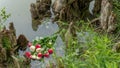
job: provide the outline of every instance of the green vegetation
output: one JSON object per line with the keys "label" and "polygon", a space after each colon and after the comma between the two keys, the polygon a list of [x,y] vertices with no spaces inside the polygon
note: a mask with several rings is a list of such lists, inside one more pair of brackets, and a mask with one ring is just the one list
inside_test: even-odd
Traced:
{"label": "green vegetation", "polygon": [[[114,46],[116,42],[114,41],[118,41],[119,36],[114,36],[117,34],[119,35],[120,27],[120,2],[117,0],[113,0],[114,11],[116,15],[116,17],[117,29],[115,34],[102,33],[95,31],[95,27],[92,27],[90,23],[83,20],[81,20],[74,23],[76,23],[73,27],[77,32],[77,36],[75,36],[75,37],[71,35],[73,37],[69,38],[70,43],[69,41],[68,45],[69,43],[69,48],[64,48],[65,53],[63,57],[60,57],[55,54],[53,56],[56,60],[57,68],[120,68],[120,53],[118,52],[114,52],[113,50],[113,46]],[[62,36],[63,41],[65,41],[65,37],[64,37],[66,32],[68,31],[66,30],[67,26],[69,25],[63,22],[60,22],[59,24],[62,29],[55,33],[55,35],[56,36],[46,37],[43,39],[36,39],[33,41],[33,45],[37,44],[38,43],[42,45],[46,45],[42,47],[50,47],[48,48],[54,47],[51,45],[54,45],[55,41],[57,37],[56,34],[60,34],[61,38]],[[2,9],[0,15],[0,17],[3,17],[0,20],[0,31],[3,27],[3,24],[7,19],[10,15],[8,14],[6,14],[5,9]],[[10,40],[9,39],[5,37],[5,38],[2,39],[4,47],[8,48],[12,48],[8,45],[11,44],[8,40]],[[50,67],[53,68],[52,62]],[[52,44],[48,44],[50,42],[52,42]],[[21,61],[22,63],[22,58]],[[71,41],[72,39],[72,43]]]}
{"label": "green vegetation", "polygon": [[37,40],[37,38],[33,41],[33,45],[40,44],[42,46],[40,47],[47,48],[53,48],[53,46],[56,40],[57,36],[58,35],[54,35],[50,37],[46,37],[42,38],[42,36],[39,40],[39,37]]}
{"label": "green vegetation", "polygon": [[10,50],[12,48],[11,45],[13,43],[9,42],[11,41],[9,37],[5,36],[3,36],[2,41],[3,47],[7,49],[8,50]]}
{"label": "green vegetation", "polygon": [[[76,22],[77,24],[76,26],[78,27],[80,24],[80,30],[78,30],[78,34],[77,35],[79,36],[76,36],[82,40],[80,40],[78,39],[74,41],[73,42],[69,48],[65,48],[65,56],[63,57],[57,57],[57,56],[55,57],[57,61],[58,68],[120,68],[120,53],[118,52],[114,52],[113,49],[114,44],[115,46],[116,40],[117,42],[119,38],[120,26],[120,1],[116,0],[113,0],[113,10],[116,15],[116,18],[117,28],[114,34],[109,34],[101,32],[101,33],[97,31],[96,33],[95,28],[91,27],[89,23],[88,22],[84,22],[83,20]],[[61,34],[63,30],[65,33],[65,30],[64,29],[60,32]]]}
{"label": "green vegetation", "polygon": [[0,31],[3,29],[5,21],[9,18],[10,14],[6,13],[5,7],[4,9],[3,7],[0,11]]}
{"label": "green vegetation", "polygon": [[[81,24],[83,25],[82,29],[81,27],[81,30],[78,35],[78,38],[81,38],[81,41],[84,36],[85,38],[85,42],[79,41],[77,40],[72,42],[75,43],[70,45],[72,46],[68,49],[67,47],[65,50],[66,52],[65,57],[59,58],[61,57],[57,57],[58,62],[57,60],[57,62],[59,66],[59,68],[63,67],[64,68],[118,68],[119,66],[120,58],[120,54],[118,53],[116,53],[112,51],[112,47],[114,44],[112,41],[112,37],[110,35],[106,34],[101,34],[94,31],[93,30],[95,29],[88,27],[85,28],[84,26],[86,26],[88,26],[88,24],[84,25],[86,24]],[[86,36],[85,34],[86,33],[90,36]]]}
{"label": "green vegetation", "polygon": [[117,28],[117,30],[115,31],[120,32],[120,1],[116,0],[113,0],[113,11],[115,12],[116,16]]}

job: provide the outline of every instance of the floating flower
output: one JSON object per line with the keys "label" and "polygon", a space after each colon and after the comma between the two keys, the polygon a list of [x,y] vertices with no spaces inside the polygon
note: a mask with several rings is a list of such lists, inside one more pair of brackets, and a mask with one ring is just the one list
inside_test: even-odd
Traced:
{"label": "floating flower", "polygon": [[42,50],[42,48],[38,48],[37,47],[36,52],[41,52]]}
{"label": "floating flower", "polygon": [[35,59],[39,60],[42,58],[38,57]]}
{"label": "floating flower", "polygon": [[[33,42],[30,42],[28,43],[29,49],[30,49],[30,52],[26,52],[25,55],[27,58],[34,59],[34,60],[40,60],[40,59],[44,59],[46,57],[46,58],[49,58],[51,54],[53,54],[53,49],[49,47],[52,47],[53,44],[54,44],[54,42],[52,42],[53,41],[53,38],[45,37],[44,39],[43,37],[36,37],[35,40],[33,40]],[[33,44],[35,44],[34,46]],[[40,44],[42,44],[40,45]],[[41,46],[41,45],[43,45]],[[49,48],[50,48],[50,49]]]}
{"label": "floating flower", "polygon": [[41,45],[40,44],[36,44],[35,48],[36,46],[36,50],[37,48],[41,48]]}
{"label": "floating flower", "polygon": [[44,54],[44,57],[49,58],[49,53],[48,52]]}
{"label": "floating flower", "polygon": [[32,43],[30,42],[28,42],[28,47],[32,46]]}
{"label": "floating flower", "polygon": [[34,52],[35,50],[35,46],[31,46],[30,49],[30,51]]}
{"label": "floating flower", "polygon": [[38,56],[40,58],[42,58],[43,54],[42,53],[38,53],[37,57]]}
{"label": "floating flower", "polygon": [[51,54],[53,53],[53,49],[48,49],[48,53]]}
{"label": "floating flower", "polygon": [[31,57],[31,53],[29,52],[25,52],[25,56],[28,58],[31,58],[30,55]]}
{"label": "floating flower", "polygon": [[35,55],[31,55],[32,60],[33,59],[37,59],[37,56]]}

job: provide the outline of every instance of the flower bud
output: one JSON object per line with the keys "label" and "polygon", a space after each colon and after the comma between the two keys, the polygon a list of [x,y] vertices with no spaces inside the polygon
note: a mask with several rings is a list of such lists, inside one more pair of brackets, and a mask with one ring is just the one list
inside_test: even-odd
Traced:
{"label": "flower bud", "polygon": [[32,43],[30,42],[28,42],[27,46],[28,44],[28,47],[32,46]]}
{"label": "flower bud", "polygon": [[37,48],[41,48],[41,45],[40,44],[36,44],[35,48],[36,46],[36,50]]}
{"label": "flower bud", "polygon": [[41,58],[42,58],[43,54],[42,53],[38,53],[38,55],[37,56]]}
{"label": "flower bud", "polygon": [[31,55],[32,60],[33,59],[37,59],[37,56],[35,55]]}
{"label": "flower bud", "polygon": [[31,54],[30,52],[25,52],[25,56],[28,58],[30,58]]}
{"label": "flower bud", "polygon": [[48,49],[49,54],[52,54],[53,53],[53,49]]}
{"label": "flower bud", "polygon": [[37,60],[40,60],[42,58],[40,57],[36,57]]}
{"label": "flower bud", "polygon": [[36,51],[37,52],[41,52],[43,50],[41,48],[37,48]]}
{"label": "flower bud", "polygon": [[44,54],[44,57],[49,58],[49,53],[48,52]]}
{"label": "flower bud", "polygon": [[31,46],[30,49],[30,51],[34,52],[35,50],[35,46]]}

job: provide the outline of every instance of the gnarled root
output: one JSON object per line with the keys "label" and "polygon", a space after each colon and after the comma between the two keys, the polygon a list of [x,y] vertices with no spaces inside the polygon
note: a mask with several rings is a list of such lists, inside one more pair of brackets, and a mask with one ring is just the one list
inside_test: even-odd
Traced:
{"label": "gnarled root", "polygon": [[15,66],[17,67],[15,68],[20,68],[20,65],[18,59],[13,55],[10,56],[13,58]]}

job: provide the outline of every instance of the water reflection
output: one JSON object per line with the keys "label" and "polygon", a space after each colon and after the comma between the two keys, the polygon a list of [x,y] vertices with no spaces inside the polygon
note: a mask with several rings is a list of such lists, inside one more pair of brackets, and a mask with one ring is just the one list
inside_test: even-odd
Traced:
{"label": "water reflection", "polygon": [[[36,36],[41,37],[49,36],[56,32],[59,29],[57,24],[56,23],[52,23],[51,24],[50,19],[44,19],[42,22],[42,24],[39,20],[35,21],[32,21],[30,12],[29,8],[30,10],[30,3],[34,3],[36,1],[34,0],[11,0],[13,1],[9,0],[0,0],[0,9],[4,7],[6,7],[6,9],[7,13],[11,13],[11,17],[6,21],[5,25],[8,26],[9,22],[13,21],[14,25],[15,25],[16,33],[17,36],[21,34],[24,34],[31,42],[34,38],[35,39]],[[62,40],[59,36],[56,42],[55,47],[58,57],[59,56],[63,56],[64,55],[63,44]],[[54,58],[50,57],[50,59],[45,59],[45,64],[43,64],[43,62],[38,63],[40,62],[38,61],[32,61],[31,64],[31,68],[40,68],[40,66],[42,66],[41,68],[44,68],[46,64],[50,61],[55,63],[55,62]],[[20,55],[19,53],[19,56],[23,57],[24,52],[23,51],[19,51]],[[29,51],[29,49],[25,50],[28,51]]]}
{"label": "water reflection", "polygon": [[4,7],[6,7],[6,9],[7,13],[11,13],[11,17],[6,21],[5,25],[8,26],[9,22],[13,21],[12,22],[14,23],[16,30],[16,35],[18,36],[19,34],[23,34],[31,41],[37,36],[42,36],[42,37],[51,35],[58,30],[58,28],[57,24],[54,24],[47,21],[46,23],[50,26],[50,28],[46,28],[46,24],[40,25],[42,23],[32,23],[30,9],[30,5],[31,3],[35,3],[36,0],[11,0],[13,1],[9,0],[0,0],[0,9]]}

